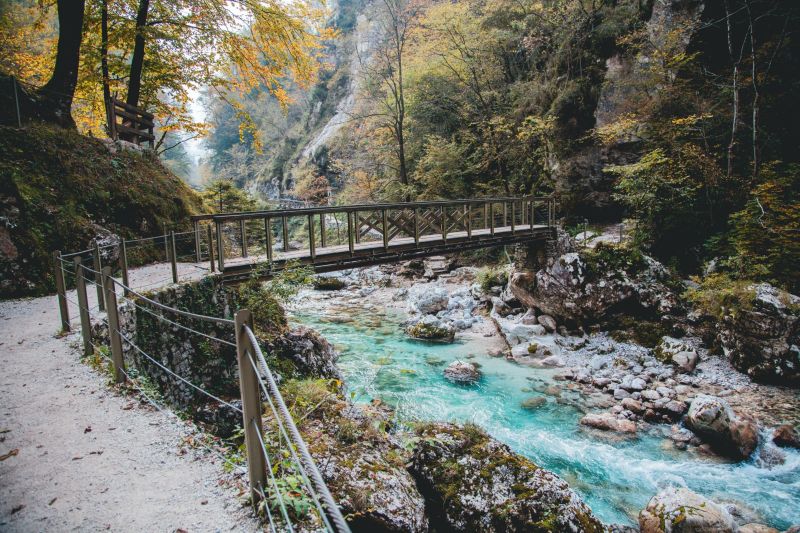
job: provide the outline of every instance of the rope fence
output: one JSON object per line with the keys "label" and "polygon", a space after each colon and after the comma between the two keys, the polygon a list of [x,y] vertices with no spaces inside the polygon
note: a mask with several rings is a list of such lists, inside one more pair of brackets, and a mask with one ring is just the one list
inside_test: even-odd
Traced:
{"label": "rope fence", "polygon": [[[166,305],[141,293],[142,287],[133,288],[126,282],[128,274],[124,269],[102,264],[100,246],[89,250],[63,255],[56,253],[54,264],[63,331],[70,331],[75,320],[70,320],[67,303],[77,307],[84,355],[98,357],[107,366],[117,384],[131,386],[147,404],[167,416],[179,420],[156,396],[161,396],[139,378],[139,368],[126,365],[144,361],[148,373],[159,373],[175,384],[188,387],[206,401],[228,408],[242,417],[245,464],[240,464],[209,443],[198,441],[198,445],[214,455],[239,474],[247,473],[251,499],[256,511],[263,513],[271,532],[307,529],[310,520],[315,530],[334,532],[349,532],[349,527],[325,483],[286,405],[253,331],[251,313],[240,309],[233,319],[198,314]],[[209,391],[202,380],[191,379],[171,366],[163,354],[151,352],[123,325],[119,302],[191,337],[213,342],[226,349],[236,349],[241,407],[228,398]],[[171,233],[164,241],[173,248],[179,237],[186,241],[197,237],[197,232]],[[107,339],[99,340],[93,324],[107,330]],[[264,431],[262,411],[266,407],[268,426]],[[90,292],[97,290],[97,302],[90,303]],[[74,295],[66,292],[67,282],[76,289]],[[202,331],[201,324],[206,324],[211,333]],[[118,270],[123,280],[113,277]],[[162,284],[167,280],[160,280],[149,285]],[[132,352],[140,359],[129,359]],[[220,337],[229,335],[235,342]],[[125,267],[122,259],[117,267]],[[181,258],[172,252],[172,258]]]}

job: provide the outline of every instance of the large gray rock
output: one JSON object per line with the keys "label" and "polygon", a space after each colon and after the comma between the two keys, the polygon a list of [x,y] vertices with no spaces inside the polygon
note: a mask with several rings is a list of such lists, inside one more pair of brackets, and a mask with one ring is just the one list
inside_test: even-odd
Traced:
{"label": "large gray rock", "polygon": [[406,328],[406,333],[410,336],[414,338],[426,340],[439,340],[449,342],[454,340],[456,329],[452,323],[440,319],[433,315],[423,315],[420,319],[411,321]]}
{"label": "large gray rock", "polygon": [[787,293],[764,282],[753,287],[754,296],[752,306],[740,309],[723,317],[718,334],[718,339],[726,354],[736,368],[757,380],[795,386],[800,386],[800,297]]}
{"label": "large gray rock", "polygon": [[651,499],[646,508],[639,514],[639,522],[641,533],[734,533],[738,530],[734,519],[724,508],[688,489],[671,487],[663,490]]}
{"label": "large gray rock", "polygon": [[725,400],[717,397],[705,395],[699,395],[692,401],[685,419],[686,426],[710,443],[719,452],[737,459],[744,459],[750,456],[758,445],[758,428],[755,422],[748,417],[736,414]]}
{"label": "large gray rock", "polygon": [[305,377],[317,377],[341,379],[341,375],[337,366],[338,354],[331,343],[314,330],[302,325],[275,339],[272,344],[273,353],[280,357],[287,358],[293,362],[297,373]]}
{"label": "large gray rock", "polygon": [[679,371],[687,373],[693,372],[699,360],[698,353],[692,344],[683,340],[665,336],[654,350],[654,354],[660,361],[673,364]]}
{"label": "large gray rock", "polygon": [[447,309],[449,300],[448,292],[444,288],[427,285],[418,285],[413,287],[408,291],[407,300],[407,304],[410,311],[414,313],[425,314],[433,314],[443,310]]}
{"label": "large gray rock", "polygon": [[590,267],[580,253],[573,252],[562,255],[546,268],[534,273],[523,271],[512,273],[509,284],[514,295],[527,306],[536,308],[560,322],[595,323],[607,317],[612,311],[623,307],[631,309],[639,308],[654,316],[671,315],[679,309],[678,297],[664,283],[669,277],[669,273],[663,265],[646,256],[638,256],[634,253],[605,246],[598,246],[596,250],[600,250]]}
{"label": "large gray rock", "polygon": [[471,532],[510,532],[546,531],[597,532],[604,531],[603,526],[587,506],[562,479],[525,458],[515,454],[505,445],[490,437],[474,426],[460,427],[448,424],[431,424],[421,427],[409,469],[428,500],[431,513],[431,525],[438,531]]}
{"label": "large gray rock", "polygon": [[472,363],[456,360],[451,363],[444,369],[443,374],[445,378],[452,382],[459,384],[472,384],[479,380],[481,375],[479,370]]}

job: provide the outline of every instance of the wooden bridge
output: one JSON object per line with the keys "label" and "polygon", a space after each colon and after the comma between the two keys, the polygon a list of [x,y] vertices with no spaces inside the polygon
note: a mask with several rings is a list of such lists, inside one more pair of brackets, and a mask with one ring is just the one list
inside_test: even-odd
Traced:
{"label": "wooden bridge", "polygon": [[291,264],[311,265],[318,273],[402,261],[409,259],[532,241],[544,242],[551,238],[555,215],[555,199],[551,197],[494,198],[385,204],[371,204],[284,209],[193,216],[196,262],[209,261],[212,271],[217,269],[227,279],[244,279],[257,269],[265,278]]}

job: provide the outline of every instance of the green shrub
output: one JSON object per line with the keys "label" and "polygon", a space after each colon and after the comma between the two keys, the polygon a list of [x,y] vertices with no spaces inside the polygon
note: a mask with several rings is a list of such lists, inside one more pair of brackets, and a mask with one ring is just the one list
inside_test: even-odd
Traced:
{"label": "green shrub", "polygon": [[478,272],[477,277],[477,281],[483,291],[488,291],[495,286],[505,286],[508,280],[508,273],[503,267],[483,267]]}
{"label": "green shrub", "polygon": [[694,304],[697,309],[704,313],[715,317],[719,319],[727,315],[736,315],[742,311],[751,309],[755,300],[755,292],[752,281],[734,279],[729,274],[721,273],[715,273],[707,276],[701,281],[699,288],[687,290],[685,297]]}

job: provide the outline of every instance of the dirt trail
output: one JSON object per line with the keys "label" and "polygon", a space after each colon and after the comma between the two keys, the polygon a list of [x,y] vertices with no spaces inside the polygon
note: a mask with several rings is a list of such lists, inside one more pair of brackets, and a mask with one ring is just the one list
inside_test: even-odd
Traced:
{"label": "dirt trail", "polygon": [[[107,387],[106,378],[79,361],[78,334],[57,338],[59,320],[55,296],[0,302],[0,452],[0,456],[19,451],[0,462],[0,531],[177,531],[255,531],[258,526],[238,502],[232,489],[219,485],[224,473],[220,460],[214,455],[183,446],[183,438],[193,433],[190,427],[174,418],[143,406],[139,402],[119,394]],[[153,269],[142,269],[138,276],[144,282],[148,277],[163,276],[163,265]]]}

